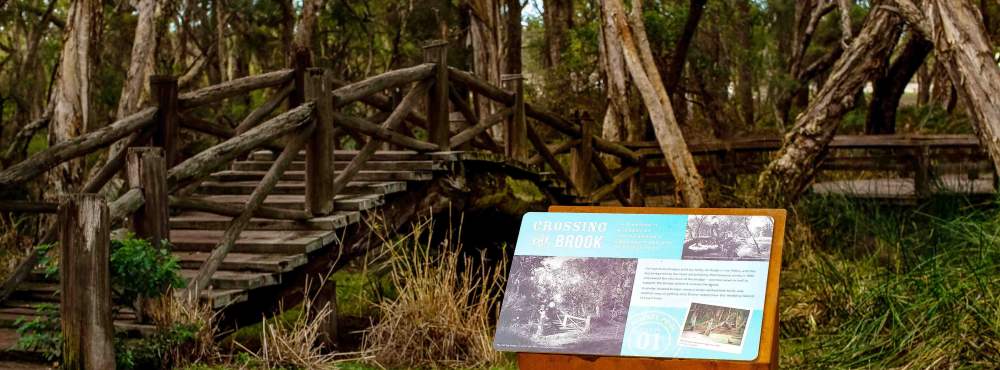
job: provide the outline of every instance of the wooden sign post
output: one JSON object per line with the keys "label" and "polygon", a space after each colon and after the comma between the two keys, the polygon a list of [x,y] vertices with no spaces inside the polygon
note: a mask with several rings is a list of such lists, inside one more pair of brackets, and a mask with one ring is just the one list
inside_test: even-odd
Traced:
{"label": "wooden sign post", "polygon": [[654,208],[568,206],[551,206],[549,212],[648,214],[717,215],[750,216],[771,216],[774,221],[773,235],[769,261],[758,357],[752,361],[707,360],[703,359],[680,359],[629,357],[531,353],[518,353],[518,362],[520,370],[550,370],[554,369],[569,370],[615,369],[628,370],[651,370],[656,369],[689,370],[711,369],[720,370],[761,370],[778,368],[778,323],[778,295],[783,239],[787,211],[778,209],[718,209]]}

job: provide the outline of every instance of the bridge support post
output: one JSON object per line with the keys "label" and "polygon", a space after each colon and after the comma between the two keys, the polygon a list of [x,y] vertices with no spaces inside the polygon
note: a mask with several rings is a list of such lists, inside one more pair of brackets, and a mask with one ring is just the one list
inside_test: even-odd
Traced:
{"label": "bridge support post", "polygon": [[581,192],[580,196],[587,196],[591,189],[592,177],[591,164],[594,153],[593,148],[593,138],[594,132],[593,121],[588,118],[581,118],[577,113],[576,118],[581,128],[581,140],[577,147],[572,149],[572,158],[571,177],[577,188]]}
{"label": "bridge support post", "polygon": [[511,115],[506,120],[504,129],[505,147],[505,155],[519,161],[528,161],[526,123],[523,88],[523,76],[520,74],[509,74],[501,77],[504,88],[513,93],[515,98]]}
{"label": "bridge support post", "polygon": [[316,103],[314,118],[315,129],[307,144],[306,150],[305,189],[305,210],[313,215],[327,215],[334,210],[334,191],[335,167],[334,160],[335,138],[333,112],[333,99],[329,77],[325,69],[317,68],[310,68],[307,73],[304,86],[305,98]]}
{"label": "bridge support post", "polygon": [[928,148],[925,146],[921,146],[913,149],[914,183],[914,190],[916,198],[921,199],[928,197],[931,193],[930,186],[930,165],[928,155]]}
{"label": "bridge support post", "polygon": [[58,212],[60,255],[61,314],[61,327],[63,338],[63,368],[72,370],[87,369],[113,369],[115,365],[113,341],[114,330],[113,326],[109,271],[110,225],[109,210],[103,197],[97,194],[71,194],[66,197],[60,206]]}
{"label": "bridge support post", "polygon": [[153,127],[152,145],[164,148],[164,156],[168,167],[178,163],[177,149],[178,119],[178,86],[176,77],[165,75],[155,75],[150,77],[150,90],[158,106]]}
{"label": "bridge support post", "polygon": [[428,42],[424,47],[424,63],[437,63],[433,77],[434,83],[428,95],[428,101],[427,113],[429,142],[438,145],[441,151],[450,151],[449,139],[450,135],[450,126],[448,110],[448,83],[447,60],[447,40],[435,40]]}
{"label": "bridge support post", "polygon": [[130,217],[133,231],[140,237],[149,239],[152,244],[157,247],[163,247],[163,241],[169,241],[169,208],[166,178],[167,174],[165,154],[164,149],[155,147],[134,147],[128,149],[126,160],[127,165],[126,172],[127,183],[130,188],[141,188],[145,200],[143,205]]}

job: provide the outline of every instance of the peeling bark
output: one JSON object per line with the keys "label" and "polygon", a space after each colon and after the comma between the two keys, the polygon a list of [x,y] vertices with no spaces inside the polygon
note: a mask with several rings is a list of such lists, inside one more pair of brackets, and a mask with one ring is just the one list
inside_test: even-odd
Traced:
{"label": "peeling bark", "polygon": [[994,163],[994,169],[1000,174],[1000,69],[994,59],[993,49],[978,9],[971,2],[963,0],[925,0],[921,9],[909,0],[897,0],[896,3],[907,22],[933,42],[938,64],[942,66],[947,73],[957,94],[962,100],[968,111],[980,141]]}
{"label": "peeling bark", "polygon": [[[91,94],[92,68],[100,35],[102,15],[102,2],[97,0],[79,0],[72,3],[68,12],[63,44],[53,95],[54,110],[49,129],[49,142],[50,146],[72,139],[84,133],[93,126]],[[81,182],[83,158],[78,158],[57,166],[51,174],[52,191],[46,192],[51,200],[53,196],[70,193],[75,185]]]}
{"label": "peeling bark", "polygon": [[843,116],[854,107],[857,93],[862,86],[873,77],[879,66],[891,53],[901,31],[901,20],[895,13],[879,3],[875,3],[858,35],[833,67],[829,76],[814,100],[797,119],[795,125],[785,138],[785,143],[774,159],[760,175],[755,199],[764,207],[785,207],[795,202],[812,180],[827,151],[827,146],[832,139]]}
{"label": "peeling bark", "polygon": [[641,18],[641,1],[633,0],[631,17],[627,21],[622,0],[606,0],[603,9],[614,22],[611,26],[617,30],[621,42],[625,60],[631,76],[644,101],[650,117],[658,143],[668,165],[673,173],[685,205],[691,207],[701,207],[704,201],[702,191],[703,183],[677,123],[667,92],[654,62]]}

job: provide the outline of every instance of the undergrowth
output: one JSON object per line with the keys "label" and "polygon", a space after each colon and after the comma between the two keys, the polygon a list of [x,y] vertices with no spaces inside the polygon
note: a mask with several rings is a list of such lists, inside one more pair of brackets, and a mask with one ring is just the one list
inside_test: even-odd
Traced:
{"label": "undergrowth", "polygon": [[503,283],[504,266],[487,267],[490,263],[482,254],[478,258],[462,255],[461,226],[453,235],[450,226],[447,236],[435,238],[433,221],[427,220],[413,225],[410,233],[401,236],[381,235],[387,258],[385,262],[389,279],[396,290],[394,297],[374,303],[379,319],[364,333],[363,352],[372,356],[372,362],[380,366],[426,368],[476,368],[489,366],[503,361],[503,356],[492,348],[493,321],[498,313],[499,294]]}
{"label": "undergrowth", "polygon": [[917,207],[883,205],[832,197],[811,197],[803,201],[790,221],[782,278],[781,305],[782,335],[782,366],[788,368],[846,368],[967,369],[994,368],[1000,361],[1000,213],[995,203],[973,204],[962,198],[943,195]]}

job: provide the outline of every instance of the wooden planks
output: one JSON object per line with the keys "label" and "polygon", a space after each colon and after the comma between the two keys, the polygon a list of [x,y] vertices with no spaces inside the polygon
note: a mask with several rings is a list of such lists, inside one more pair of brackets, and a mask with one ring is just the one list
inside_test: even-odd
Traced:
{"label": "wooden planks", "polygon": [[[408,171],[404,170],[396,171],[369,171],[360,171],[353,176],[352,181],[426,181],[433,178],[433,174],[426,171]],[[266,174],[266,171],[255,171],[225,170],[213,174],[212,178],[218,181],[236,181],[259,180]],[[302,171],[286,171],[280,178],[284,181],[306,181],[306,172]]]}
{"label": "wooden planks", "polygon": [[[319,249],[337,240],[337,236],[333,231],[317,230],[292,230],[288,231],[270,230],[244,230],[236,240],[233,248],[233,252],[242,253],[273,254],[299,254],[308,253]],[[223,230],[217,229],[177,229],[171,231],[171,238],[174,244],[174,250],[188,252],[210,252],[223,237]]]}

